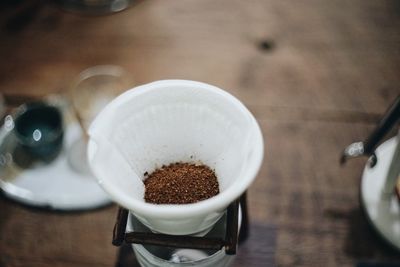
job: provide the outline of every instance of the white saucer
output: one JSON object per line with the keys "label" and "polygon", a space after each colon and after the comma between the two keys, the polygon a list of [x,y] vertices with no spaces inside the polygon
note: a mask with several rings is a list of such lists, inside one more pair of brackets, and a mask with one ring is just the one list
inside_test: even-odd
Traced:
{"label": "white saucer", "polygon": [[387,173],[398,141],[396,137],[393,137],[382,144],[377,148],[376,153],[378,160],[377,164],[371,169],[367,163],[363,173],[361,185],[361,200],[367,215],[372,224],[381,235],[385,239],[391,244],[398,249],[400,249],[400,206],[398,200],[394,193],[389,199],[381,197]]}
{"label": "white saucer", "polygon": [[[82,168],[85,164],[86,157],[84,143],[82,137],[82,131],[77,122],[72,119],[64,112],[66,128],[64,132],[64,138],[63,149],[59,156],[48,165],[42,165],[27,169],[19,168],[12,160],[12,153],[10,153],[10,148],[15,140],[12,131],[7,130],[4,126],[0,128],[0,189],[10,198],[28,205],[59,210],[80,210],[97,208],[109,204],[111,201],[99,185],[88,169]],[[73,162],[78,162],[83,163],[78,166]]]}

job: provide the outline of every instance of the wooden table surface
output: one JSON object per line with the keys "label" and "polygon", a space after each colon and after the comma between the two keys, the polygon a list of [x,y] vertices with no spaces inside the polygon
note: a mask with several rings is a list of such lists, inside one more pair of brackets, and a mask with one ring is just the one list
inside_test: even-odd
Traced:
{"label": "wooden table surface", "polygon": [[[213,84],[225,89],[239,98],[254,114],[261,125],[265,140],[265,160],[257,179],[248,191],[249,210],[252,223],[273,227],[277,230],[272,253],[276,266],[354,266],[360,262],[400,262],[400,255],[383,242],[368,225],[359,205],[359,182],[365,159],[352,160],[342,169],[338,163],[338,157],[343,148],[351,142],[364,139],[373,128],[380,115],[400,91],[400,2],[395,0],[340,0],[336,1],[308,0],[289,1],[259,0],[193,0],[179,1],[145,0],[120,13],[106,16],[89,17],[65,12],[45,1],[36,1],[33,5],[27,1],[6,1],[0,4],[0,90],[10,101],[23,95],[38,96],[65,91],[75,76],[86,67],[101,64],[117,64],[127,69],[138,84],[169,78],[193,79]],[[110,242],[116,211],[115,205],[93,211],[74,213],[59,213],[28,208],[0,197],[0,267],[23,266],[115,266],[118,250]]]}

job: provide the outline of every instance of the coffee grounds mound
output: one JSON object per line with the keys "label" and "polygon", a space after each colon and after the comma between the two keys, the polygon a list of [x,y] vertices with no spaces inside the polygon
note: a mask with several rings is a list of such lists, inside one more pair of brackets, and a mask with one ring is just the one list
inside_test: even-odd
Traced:
{"label": "coffee grounds mound", "polygon": [[219,185],[215,173],[208,166],[202,165],[198,165],[187,163],[174,163],[156,170],[150,174],[145,173],[145,176],[149,176],[144,180],[145,190],[145,201],[150,203],[159,204],[184,204],[193,203],[213,197],[219,193]]}

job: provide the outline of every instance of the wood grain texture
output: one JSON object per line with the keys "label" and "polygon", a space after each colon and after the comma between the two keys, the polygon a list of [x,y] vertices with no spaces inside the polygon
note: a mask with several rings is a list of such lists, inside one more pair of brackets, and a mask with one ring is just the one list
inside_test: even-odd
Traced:
{"label": "wood grain texture", "polygon": [[109,207],[90,212],[83,212],[69,213],[45,211],[25,207],[7,200],[2,197],[0,200],[0,209],[1,213],[0,226],[0,266],[86,266],[90,265],[103,266],[112,266],[115,260],[116,253],[117,249],[111,246],[111,239],[112,227],[117,209],[114,207]]}
{"label": "wood grain texture", "polygon": [[[397,30],[400,25],[397,1],[381,1],[379,5],[374,1],[315,1],[253,1],[249,3],[241,1],[202,1],[188,0],[184,4],[179,1],[144,1],[130,9],[112,16],[84,17],[63,12],[54,7],[44,6],[26,27],[19,31],[11,33],[3,28],[3,37],[0,45],[1,57],[4,63],[0,68],[0,87],[2,91],[29,92],[33,94],[53,92],[64,89],[74,76],[84,68],[95,64],[114,63],[126,67],[139,83],[166,78],[181,78],[199,80],[218,85],[232,92],[246,103],[277,106],[380,112],[398,92],[400,62],[398,58],[400,37]],[[275,48],[270,52],[259,49],[259,41],[274,40]]]}
{"label": "wood grain texture", "polygon": [[[265,159],[258,177],[249,190],[248,198],[250,219],[253,224],[273,227],[276,231],[274,259],[277,266],[353,266],[360,261],[400,262],[400,256],[379,239],[367,223],[358,203],[360,175],[366,159],[355,159],[342,169],[338,164],[338,157],[342,149],[351,142],[364,139],[373,128],[380,115],[400,91],[400,3],[395,0],[345,0],[331,1],[309,0],[290,1],[256,0],[191,0],[179,1],[145,0],[123,12],[108,16],[90,17],[64,12],[47,1],[36,1],[32,4],[22,0],[0,3],[0,91],[15,102],[24,95],[36,97],[67,90],[73,78],[84,68],[99,64],[117,64],[127,69],[138,84],[160,79],[175,78],[199,80],[220,86],[235,95],[247,105],[259,121],[265,138]],[[0,198],[0,266],[113,266],[117,260],[117,249],[111,245],[112,229],[116,213],[115,206],[95,211],[71,214],[46,212],[30,209]],[[28,5],[28,11],[21,22],[18,18]]]}

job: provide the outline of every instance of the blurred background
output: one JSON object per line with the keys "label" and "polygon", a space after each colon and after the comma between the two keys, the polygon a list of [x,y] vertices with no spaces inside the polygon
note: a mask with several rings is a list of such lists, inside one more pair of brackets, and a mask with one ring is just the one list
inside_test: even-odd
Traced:
{"label": "blurred background", "polygon": [[[189,79],[210,83],[226,90],[241,100],[256,117],[262,129],[265,142],[265,159],[258,177],[247,193],[251,228],[266,234],[259,248],[238,255],[237,266],[382,266],[398,266],[400,259],[398,250],[389,245],[369,224],[359,201],[361,176],[367,158],[355,159],[342,168],[339,164],[339,157],[343,149],[352,142],[365,139],[374,128],[383,113],[400,92],[400,2],[395,0],[375,0],[332,1],[310,0],[293,1],[253,0],[184,1],[140,0],[125,1],[112,9],[91,11],[71,4],[78,1],[22,0],[7,0],[0,3],[0,92],[3,96],[7,112],[25,102],[53,95],[67,95],[78,74],[93,65],[121,65],[131,79],[130,87],[160,79]],[[32,208],[9,199],[3,194],[0,199],[0,266],[121,266],[121,251],[111,245],[112,230],[117,210],[114,204],[88,211],[61,212]],[[387,137],[396,135],[395,127]]]}

